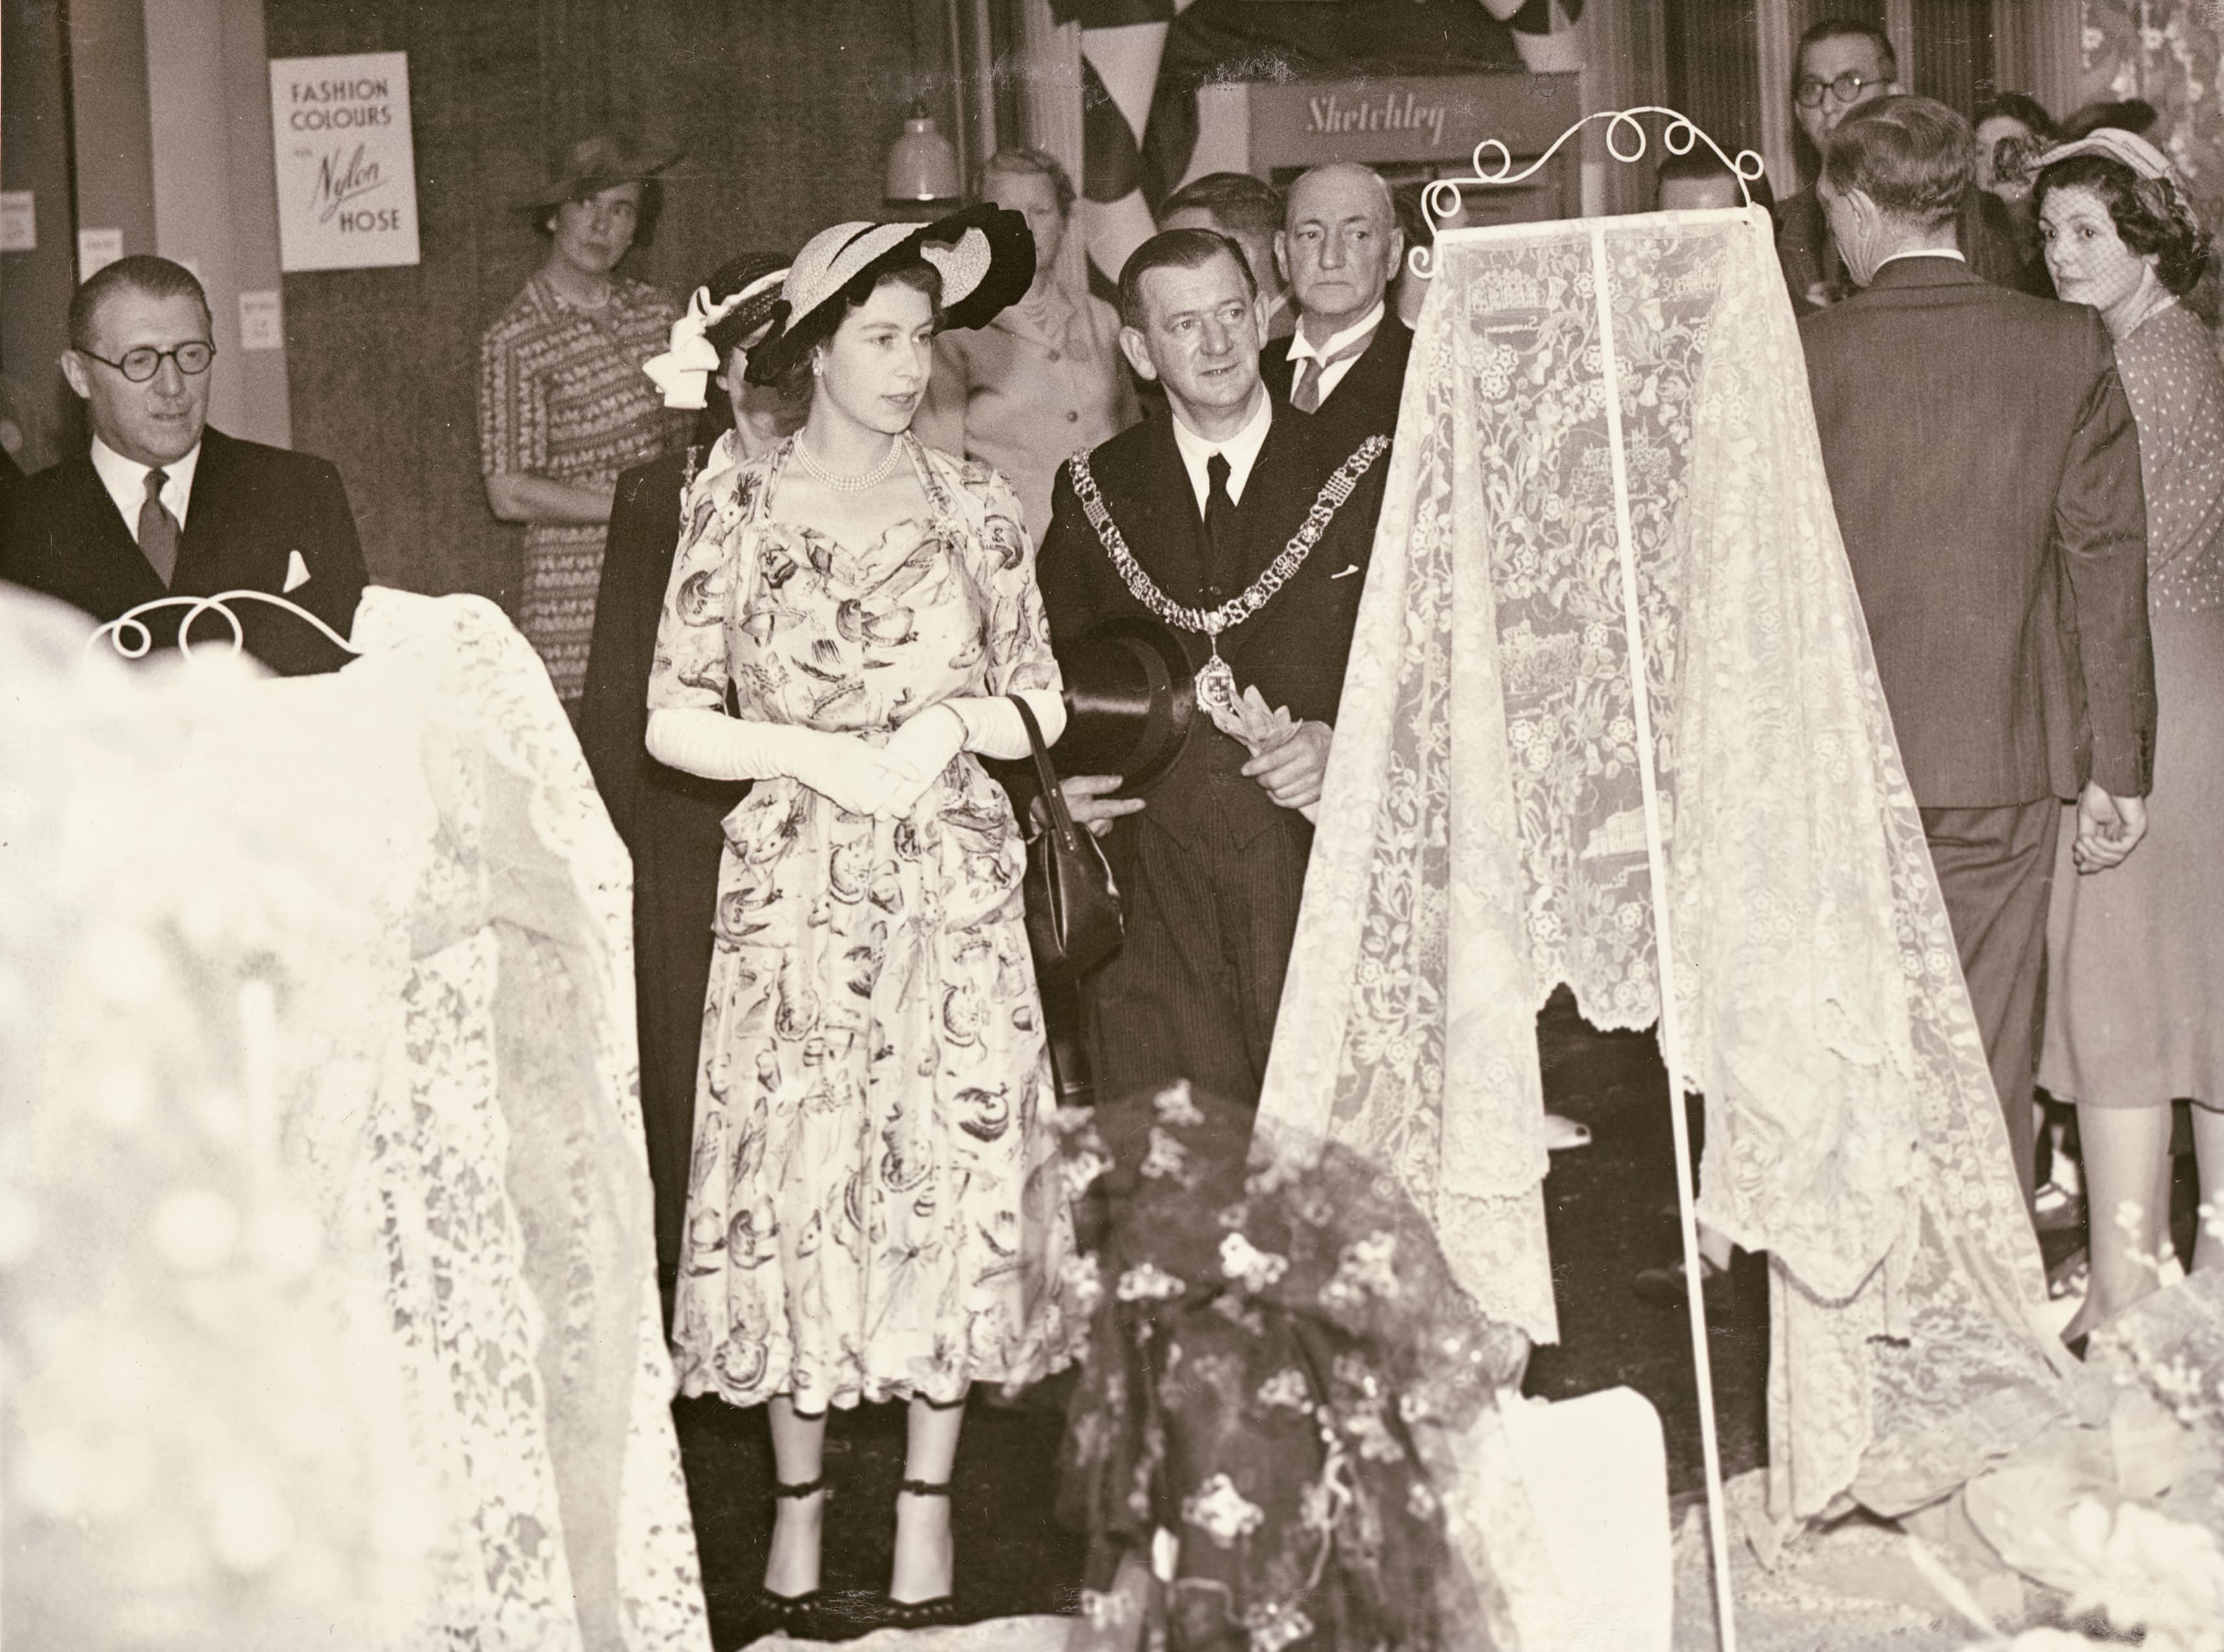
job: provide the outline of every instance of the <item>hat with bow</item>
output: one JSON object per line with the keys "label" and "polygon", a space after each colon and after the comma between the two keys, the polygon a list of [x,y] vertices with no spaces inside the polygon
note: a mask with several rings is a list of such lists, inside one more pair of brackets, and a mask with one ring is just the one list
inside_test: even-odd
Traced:
{"label": "hat with bow", "polygon": [[787,277],[774,332],[753,351],[745,376],[751,383],[771,384],[834,331],[850,307],[848,301],[869,294],[884,274],[922,260],[941,273],[944,328],[960,330],[979,327],[1026,294],[1034,276],[1034,243],[1024,215],[983,202],[926,225],[855,221],[837,225],[815,235],[798,253]]}

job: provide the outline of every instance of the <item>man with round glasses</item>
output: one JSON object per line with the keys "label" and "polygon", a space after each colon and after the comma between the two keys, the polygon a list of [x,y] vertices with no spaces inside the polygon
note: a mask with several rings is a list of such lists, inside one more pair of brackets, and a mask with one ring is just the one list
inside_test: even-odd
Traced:
{"label": "man with round glasses", "polygon": [[[1900,90],[1896,52],[1886,33],[1870,25],[1841,20],[1824,20],[1807,28],[1796,47],[1792,103],[1797,123],[1819,157],[1840,122],[1855,109]],[[1812,186],[1785,199],[1778,213],[1778,251],[1795,310],[1807,314],[1848,297],[1856,289],[1833,238],[1816,190]],[[2018,251],[2012,223],[1997,199],[1973,187],[1962,206],[1957,235],[1972,268],[1986,281],[2019,290],[2044,291]]]}
{"label": "man with round glasses", "polygon": [[[73,296],[62,373],[85,406],[92,437],[85,447],[12,491],[0,545],[0,576],[69,602],[104,622],[164,596],[202,596],[244,588],[283,596],[347,636],[366,577],[355,523],[338,471],[322,459],[230,437],[206,425],[212,370],[216,353],[206,295],[190,270],[168,260],[140,254],[109,265],[86,280]],[[300,619],[253,601],[234,604],[250,652],[284,675],[334,669],[351,656]],[[180,609],[148,617],[155,647],[174,645]],[[192,636],[219,645],[231,630],[219,618],[204,617]]]}

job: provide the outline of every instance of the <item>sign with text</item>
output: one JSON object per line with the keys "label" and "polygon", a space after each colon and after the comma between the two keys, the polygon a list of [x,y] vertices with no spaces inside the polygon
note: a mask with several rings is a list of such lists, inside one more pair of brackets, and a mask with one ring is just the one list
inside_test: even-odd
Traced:
{"label": "sign with text", "polygon": [[37,247],[35,197],[31,190],[0,191],[0,252],[35,250]]}
{"label": "sign with text", "polygon": [[1505,142],[1515,156],[1541,154],[1581,113],[1577,76],[1564,74],[1491,74],[1443,77],[1394,77],[1260,84],[1250,86],[1250,155],[1253,166],[1267,171],[1345,160],[1371,164],[1467,161],[1479,141],[1493,137]]}
{"label": "sign with text", "polygon": [[295,272],[417,264],[420,250],[406,53],[395,52],[275,60],[269,63],[282,271]]}

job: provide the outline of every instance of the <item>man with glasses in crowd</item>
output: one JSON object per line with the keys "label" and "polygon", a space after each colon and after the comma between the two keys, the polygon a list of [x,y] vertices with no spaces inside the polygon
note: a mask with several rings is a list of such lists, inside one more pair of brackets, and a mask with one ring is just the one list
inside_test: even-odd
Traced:
{"label": "man with glasses in crowd", "polygon": [[[105,623],[148,601],[246,589],[283,596],[347,636],[367,575],[356,528],[338,472],[325,460],[227,436],[206,425],[214,351],[211,312],[199,281],[173,261],[141,254],[106,265],[73,294],[61,372],[85,406],[92,434],[86,446],[10,491],[0,551],[0,577],[63,599]],[[257,601],[235,603],[249,650],[282,675],[332,670],[351,656],[303,621]],[[174,645],[181,607],[148,617],[153,646]],[[192,638],[219,643],[231,633],[220,619],[203,618]]]}
{"label": "man with glasses in crowd", "polygon": [[[1853,110],[1900,91],[1896,53],[1888,36],[1879,28],[1841,20],[1825,20],[1808,28],[1795,51],[1794,117],[1818,156],[1825,150],[1829,135]],[[1779,258],[1796,310],[1804,315],[1840,301],[1856,289],[1832,235],[1815,187],[1811,187],[1785,199],[1777,215]],[[1962,203],[1956,235],[1958,243],[1979,277],[2006,288],[2044,294],[2046,289],[2035,266],[2025,266],[2017,250],[2013,227],[2004,204],[1973,183]]]}

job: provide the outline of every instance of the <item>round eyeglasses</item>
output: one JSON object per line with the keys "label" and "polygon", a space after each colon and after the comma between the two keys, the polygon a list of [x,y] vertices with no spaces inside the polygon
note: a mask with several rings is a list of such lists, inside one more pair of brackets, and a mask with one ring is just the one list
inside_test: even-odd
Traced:
{"label": "round eyeglasses", "polygon": [[1883,79],[1865,76],[1848,70],[1828,82],[1811,77],[1800,80],[1795,90],[1795,100],[1799,106],[1810,109],[1820,107],[1826,88],[1841,104],[1849,104],[1855,100],[1865,87],[1886,84]]}
{"label": "round eyeglasses", "polygon": [[111,360],[82,349],[77,352],[120,372],[127,381],[136,383],[153,380],[165,358],[174,361],[181,374],[192,377],[207,371],[217,351],[213,344],[195,339],[164,351],[144,346],[128,351],[119,360]]}

